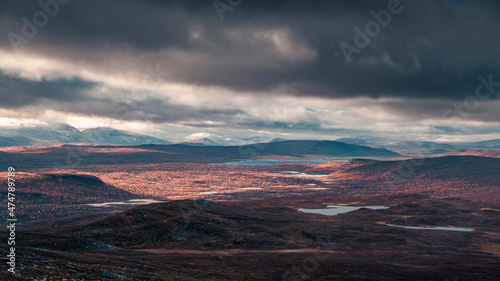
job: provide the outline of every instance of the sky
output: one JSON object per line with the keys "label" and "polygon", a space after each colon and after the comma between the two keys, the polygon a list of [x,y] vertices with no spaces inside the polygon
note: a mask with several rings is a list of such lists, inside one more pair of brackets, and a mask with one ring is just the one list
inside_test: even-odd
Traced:
{"label": "sky", "polygon": [[440,1],[383,0],[379,1],[215,0],[152,1],[138,0],[56,0],[22,1],[0,1],[0,127],[32,126],[56,122],[69,124],[80,129],[103,126],[174,140],[196,133],[208,133],[232,137],[260,136],[293,139],[331,139],[366,136],[416,140],[452,141],[473,141],[500,138],[500,70],[499,1],[446,0]]}

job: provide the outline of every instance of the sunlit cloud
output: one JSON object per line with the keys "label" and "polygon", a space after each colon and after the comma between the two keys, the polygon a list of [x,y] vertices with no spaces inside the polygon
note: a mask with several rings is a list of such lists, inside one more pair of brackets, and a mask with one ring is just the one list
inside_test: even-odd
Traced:
{"label": "sunlit cloud", "polygon": [[[65,17],[57,17],[30,42],[16,50],[6,38],[0,39],[0,118],[2,127],[49,122],[64,122],[79,128],[105,126],[181,139],[189,134],[222,133],[229,135],[246,135],[258,132],[273,132],[277,135],[298,138],[328,138],[370,135],[415,139],[497,138],[500,119],[498,94],[492,91],[485,100],[470,101],[479,83],[478,77],[500,80],[495,62],[499,60],[495,37],[488,35],[500,26],[500,22],[487,6],[473,6],[484,11],[484,23],[456,19],[448,24],[435,24],[441,20],[429,12],[439,10],[461,15],[465,12],[461,5],[419,3],[420,9],[405,10],[407,18],[426,14],[427,21],[418,25],[404,18],[380,35],[351,63],[346,62],[337,47],[342,40],[351,40],[353,27],[366,20],[367,12],[358,9],[348,2],[331,5],[326,2],[310,7],[307,16],[295,14],[304,7],[295,2],[286,4],[286,12],[279,17],[255,3],[249,3],[231,23],[223,23],[187,5],[171,7],[171,3],[158,4],[154,9],[140,1],[126,1],[119,10],[127,16],[111,21],[109,17],[99,14],[95,18],[107,27],[99,29],[77,17],[70,21]],[[63,7],[67,12],[77,15],[98,8],[102,11],[114,10],[114,3],[74,2]],[[0,29],[6,32],[22,29],[16,18],[22,17],[23,5],[17,10],[9,10],[0,19],[4,24]],[[148,18],[136,14],[137,9],[148,13]],[[130,26],[132,19],[134,28],[125,33],[123,26]],[[444,40],[440,34],[450,34],[451,42]],[[163,130],[175,132],[174,136]]]}

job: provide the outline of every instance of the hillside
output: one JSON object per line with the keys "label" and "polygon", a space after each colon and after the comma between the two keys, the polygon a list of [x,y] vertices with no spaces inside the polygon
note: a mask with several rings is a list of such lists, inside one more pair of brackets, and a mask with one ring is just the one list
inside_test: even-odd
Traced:
{"label": "hillside", "polygon": [[[459,276],[459,280],[494,280],[498,273],[499,255],[495,247],[499,232],[500,213],[495,211],[499,204],[489,205],[456,198],[439,199],[415,194],[378,197],[315,196],[303,197],[293,196],[247,201],[220,202],[184,200],[137,207],[101,220],[75,227],[63,227],[57,230],[25,233],[23,247],[37,247],[20,256],[23,265],[30,264],[37,265],[23,268],[24,272],[34,275],[47,272],[47,267],[40,264],[49,265],[53,275],[62,276],[70,272],[77,277],[89,280],[105,275],[109,278],[143,280],[173,280],[172,274],[185,280],[209,280],[215,277],[219,280],[299,280],[305,273],[310,280],[352,280],[353,275],[359,280],[444,280],[450,276]],[[298,208],[323,208],[331,204],[353,204],[361,206],[381,205],[390,207],[384,210],[359,209],[348,213],[332,216],[299,212]],[[467,232],[406,229],[389,225],[410,226],[452,226],[473,229]],[[265,262],[266,266],[255,266],[260,262]],[[136,269],[148,267],[148,271]]]}
{"label": "hillside", "polygon": [[10,136],[3,136],[5,137],[0,136],[0,147],[22,146],[27,146],[33,144],[33,141],[30,139],[25,137],[19,136],[14,136],[16,137]]}
{"label": "hillside", "polygon": [[500,185],[500,159],[476,156],[446,156],[444,157],[428,158],[392,161],[378,161],[364,165],[354,165],[345,169],[331,168],[325,167],[321,168],[323,172],[332,171],[326,178],[331,181],[335,181],[339,185],[345,186],[350,194],[388,194],[402,192],[409,193],[414,192],[418,193],[446,195],[468,193],[480,188],[498,189]]}
{"label": "hillside", "polygon": [[378,161],[374,163],[356,167],[346,170],[347,173],[360,173],[373,174],[382,172],[407,173],[411,171],[411,177],[421,176],[430,177],[438,179],[464,178],[475,177],[480,178],[484,177],[499,176],[500,168],[500,159],[496,158],[483,157],[479,156],[444,156],[446,157],[414,159],[401,161]]}
{"label": "hillside", "polygon": [[[248,248],[264,247],[268,248],[293,247],[297,245],[291,245],[284,236],[274,234],[272,230],[290,222],[278,217],[271,218],[249,213],[244,208],[231,204],[219,203],[202,200],[183,200],[142,206],[134,208],[101,221],[72,229],[70,232],[79,236],[95,239],[115,246],[131,248],[143,248],[160,247],[170,249],[174,247],[197,249],[201,247]],[[273,226],[268,230],[266,226]],[[281,212],[286,211],[278,208]],[[294,212],[292,209],[287,212]]]}
{"label": "hillside", "polygon": [[418,141],[398,140],[379,137],[361,137],[357,138],[340,138],[335,141],[344,142],[350,144],[354,144],[363,145],[380,148],[385,148],[394,151],[417,152],[426,152],[436,150],[445,150],[454,149],[457,147],[451,144],[428,141]]}
{"label": "hillside", "polygon": [[68,204],[73,204],[99,201],[114,200],[121,200],[133,198],[133,195],[103,182],[102,180],[94,176],[86,175],[60,174],[18,174],[22,176],[19,180],[23,187],[18,193],[21,200],[45,204],[49,203]]}
{"label": "hillside", "polygon": [[[364,146],[352,145],[331,141],[282,141],[269,143],[239,146],[201,146],[181,144],[163,145],[117,146],[77,146],[73,145],[53,146],[47,149],[41,147],[36,149],[36,153],[25,153],[20,149],[18,153],[14,150],[6,150],[9,154],[0,154],[0,165],[16,165],[23,169],[66,166],[112,164],[147,163],[173,163],[177,162],[200,163],[220,163],[243,159],[250,159],[262,157],[285,156],[299,157],[308,156],[315,156],[327,158],[332,157],[391,157],[398,156],[397,153],[383,149],[377,149]],[[127,147],[121,152],[116,150]]]}
{"label": "hillside", "polygon": [[473,148],[477,148],[494,149],[500,149],[500,139],[492,139],[494,140],[490,140],[472,143],[467,145],[468,146]]}
{"label": "hillside", "polygon": [[344,142],[330,141],[304,140],[291,140],[287,141],[284,141],[253,145],[251,146],[244,146],[244,148],[248,148],[253,147],[259,155],[287,155],[291,156],[308,155],[324,155],[340,157],[394,157],[400,155],[396,153],[382,148],[374,148],[367,146],[343,143]]}
{"label": "hillside", "polygon": [[119,130],[114,129],[105,127],[99,127],[81,131],[86,138],[89,142],[98,143],[104,143],[120,145],[129,145],[152,144],[169,144],[170,142],[160,139],[149,136],[130,133]]}
{"label": "hillside", "polygon": [[[95,176],[85,175],[55,174],[38,174],[16,173],[16,184],[19,188],[16,192],[17,203],[22,207],[18,208],[17,213],[19,220],[19,224],[26,225],[30,225],[47,219],[51,219],[61,217],[67,217],[72,215],[95,211],[95,208],[84,205],[90,203],[127,200],[137,198],[137,196],[105,183]],[[1,181],[6,187],[6,180],[2,177]]]}

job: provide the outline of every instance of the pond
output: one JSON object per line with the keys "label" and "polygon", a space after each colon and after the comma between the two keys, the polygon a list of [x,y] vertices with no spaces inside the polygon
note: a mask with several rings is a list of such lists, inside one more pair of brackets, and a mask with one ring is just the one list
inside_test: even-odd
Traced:
{"label": "pond", "polygon": [[337,205],[333,205],[331,206],[327,206],[327,208],[321,209],[308,209],[302,208],[298,209],[299,212],[318,214],[330,216],[334,216],[339,214],[346,213],[358,210],[362,208],[365,208],[373,210],[375,210],[386,209],[390,207],[382,206],[351,206]]}
{"label": "pond", "polygon": [[405,226],[389,224],[385,224],[388,226],[392,227],[396,227],[410,229],[415,229],[434,230],[442,230],[455,231],[470,232],[475,230],[473,229],[467,228],[451,227],[435,226],[423,227]]}
{"label": "pond", "polygon": [[132,199],[127,201],[111,202],[98,203],[84,204],[87,205],[95,207],[109,207],[112,205],[141,205],[154,203],[167,202],[165,201],[159,201],[151,199]]}
{"label": "pond", "polygon": [[318,178],[323,177],[328,175],[326,174],[311,174],[303,173],[295,171],[284,171],[291,175],[286,175],[284,176],[291,177],[289,176],[304,177]]}
{"label": "pond", "polygon": [[326,164],[330,162],[336,161],[345,162],[353,158],[330,158],[326,159],[306,160],[308,159],[300,160],[294,160],[272,159],[247,159],[228,162],[222,163],[209,163],[215,165],[239,165],[243,166],[258,165],[272,165],[292,163],[298,163],[321,164]]}

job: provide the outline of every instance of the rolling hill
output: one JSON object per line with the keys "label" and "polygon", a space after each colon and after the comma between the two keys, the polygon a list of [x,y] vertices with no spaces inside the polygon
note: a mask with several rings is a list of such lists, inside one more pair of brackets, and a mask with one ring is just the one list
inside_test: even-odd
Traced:
{"label": "rolling hill", "polygon": [[283,155],[288,156],[311,155],[326,155],[338,157],[395,157],[400,155],[396,153],[383,148],[373,148],[368,146],[351,144],[336,141],[316,140],[289,140],[287,141],[274,142],[262,144],[257,144],[249,146],[245,146],[242,148],[247,148],[254,147],[258,154],[266,155]]}
{"label": "rolling hill", "polygon": [[[85,213],[92,213],[96,211],[91,207],[84,204],[111,201],[119,201],[137,198],[138,196],[105,183],[97,177],[88,175],[58,174],[42,174],[16,173],[16,174],[16,184],[20,187],[16,191],[16,201],[21,207],[17,209],[17,215],[19,219],[19,225],[28,226],[47,219],[51,219]],[[6,180],[2,180],[2,181],[6,187]]]}
{"label": "rolling hill", "polygon": [[[384,149],[378,149],[365,146],[353,145],[332,141],[297,141],[285,141],[239,146],[201,146],[181,144],[161,145],[115,146],[82,146],[70,145],[54,146],[47,149],[42,148],[36,149],[37,153],[26,153],[10,150],[6,153],[0,154],[0,163],[7,166],[16,165],[21,168],[39,168],[48,167],[107,164],[146,163],[172,163],[176,162],[199,163],[220,163],[243,159],[250,159],[262,157],[285,156],[300,157],[304,156],[331,157],[394,157],[400,154]],[[127,152],[106,153],[106,149],[114,151],[120,148],[134,148]]]}

